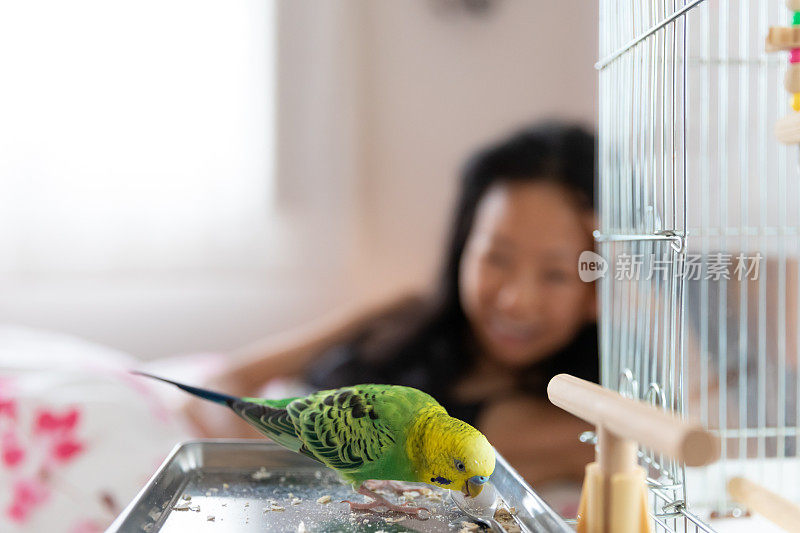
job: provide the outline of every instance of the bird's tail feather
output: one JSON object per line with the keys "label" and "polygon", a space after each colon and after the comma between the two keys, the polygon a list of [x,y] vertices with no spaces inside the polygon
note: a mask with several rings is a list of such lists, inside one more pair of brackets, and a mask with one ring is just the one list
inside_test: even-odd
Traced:
{"label": "bird's tail feather", "polygon": [[240,399],[237,397],[205,389],[184,384],[164,378],[147,373],[133,370],[131,373],[154,379],[174,385],[187,392],[204,399],[226,406],[230,406],[232,401],[233,402]]}

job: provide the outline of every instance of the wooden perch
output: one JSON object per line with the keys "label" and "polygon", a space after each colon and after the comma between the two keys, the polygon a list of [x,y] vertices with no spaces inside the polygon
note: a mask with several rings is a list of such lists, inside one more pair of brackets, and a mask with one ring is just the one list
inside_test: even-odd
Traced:
{"label": "wooden perch", "polygon": [[562,374],[554,377],[548,385],[548,397],[553,404],[595,425],[597,434],[596,461],[587,466],[582,492],[578,520],[577,533],[647,533],[653,531],[647,513],[647,494],[645,471],[637,463],[637,443],[691,466],[699,466],[711,463],[719,457],[720,450],[719,439],[698,424],[685,421],[674,415],[642,402],[626,398],[613,391],[569,375]]}
{"label": "wooden perch", "polygon": [[749,480],[739,477],[734,477],[728,483],[728,490],[733,500],[747,508],[763,516],[780,527],[791,532],[800,532],[800,506],[788,500]]}
{"label": "wooden perch", "polygon": [[626,398],[611,390],[566,374],[561,374],[551,379],[547,390],[551,403],[623,439],[631,440],[690,466],[701,466],[718,460],[720,450],[718,438],[698,424],[685,421],[678,417],[646,403]]}

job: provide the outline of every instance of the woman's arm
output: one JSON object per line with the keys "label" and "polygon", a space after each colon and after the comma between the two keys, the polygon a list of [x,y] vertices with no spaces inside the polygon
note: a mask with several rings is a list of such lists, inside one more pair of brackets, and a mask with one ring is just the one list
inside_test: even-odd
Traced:
{"label": "woman's arm", "polygon": [[[306,325],[263,339],[233,352],[225,370],[212,377],[204,386],[239,396],[253,396],[267,383],[276,378],[298,377],[304,373],[317,357],[336,344],[345,342],[354,336],[373,318],[397,306],[402,305],[413,297],[406,295],[377,303],[348,305]],[[188,399],[182,410],[201,435],[208,437],[252,437],[258,434],[242,420],[217,406],[195,399]]]}

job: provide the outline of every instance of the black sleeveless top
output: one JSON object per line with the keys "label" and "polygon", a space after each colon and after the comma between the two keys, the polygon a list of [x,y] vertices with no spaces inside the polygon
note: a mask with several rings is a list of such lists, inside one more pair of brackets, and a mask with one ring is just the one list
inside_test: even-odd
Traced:
{"label": "black sleeveless top", "polygon": [[[450,415],[474,425],[485,403],[501,398],[486,398],[483,402],[470,403],[457,400],[453,394],[453,388],[458,379],[465,374],[473,360],[477,357],[476,344],[466,326],[455,327],[434,323],[426,324],[409,336],[395,330],[408,323],[401,317],[391,314],[378,320],[349,342],[333,347],[321,355],[308,371],[305,380],[317,390],[364,383],[377,383],[410,386],[430,394],[440,402]],[[546,398],[546,387],[551,378],[560,373],[568,373],[589,381],[599,382],[599,362],[596,323],[584,327],[566,347],[544,360],[521,371],[517,389],[507,394],[523,393],[539,398]],[[413,307],[404,311],[414,313]]]}

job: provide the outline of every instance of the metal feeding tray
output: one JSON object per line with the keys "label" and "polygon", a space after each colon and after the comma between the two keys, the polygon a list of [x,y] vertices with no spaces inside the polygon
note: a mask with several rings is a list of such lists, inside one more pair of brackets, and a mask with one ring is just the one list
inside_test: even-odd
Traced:
{"label": "metal feeding tray", "polygon": [[[445,490],[438,489],[430,496],[411,494],[414,504],[429,508],[432,516],[427,520],[404,518],[397,514],[380,515],[361,511],[351,512],[344,500],[362,501],[363,497],[353,492],[350,486],[341,483],[335,473],[310,459],[282,448],[270,442],[254,440],[203,440],[185,442],[177,446],[144,488],[113,523],[106,532],[214,533],[229,532],[356,532],[440,532],[461,530],[463,521],[470,521],[454,504]],[[523,531],[542,532],[569,532],[573,531],[522,479],[499,454],[492,480],[506,507],[516,507],[516,523]]]}

